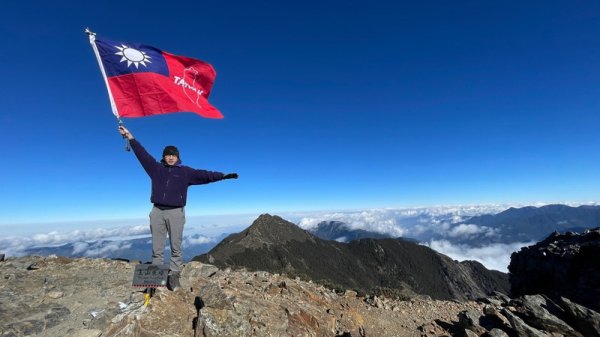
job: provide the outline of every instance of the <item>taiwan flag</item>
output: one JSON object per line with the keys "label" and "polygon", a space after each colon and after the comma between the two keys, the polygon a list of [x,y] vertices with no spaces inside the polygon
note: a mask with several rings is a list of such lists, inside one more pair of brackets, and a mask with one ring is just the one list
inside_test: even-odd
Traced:
{"label": "taiwan flag", "polygon": [[211,65],[202,61],[186,57],[174,55],[160,50],[154,47],[137,43],[118,42],[90,35],[90,39],[100,65],[109,93],[113,113],[118,117],[142,117],[152,115],[180,112],[193,112],[208,118],[223,118],[222,114],[207,101],[215,79],[216,73]]}

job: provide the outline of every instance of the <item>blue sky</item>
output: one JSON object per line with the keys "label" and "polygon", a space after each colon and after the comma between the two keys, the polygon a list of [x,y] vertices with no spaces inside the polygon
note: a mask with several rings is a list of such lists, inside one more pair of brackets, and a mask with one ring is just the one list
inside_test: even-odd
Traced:
{"label": "blue sky", "polygon": [[222,120],[211,120],[187,113],[124,120],[125,124],[150,152],[158,156],[166,144],[178,145],[183,163],[196,168],[239,173],[241,179],[190,188],[187,211],[191,215],[253,213],[452,204],[526,203],[558,201],[598,201],[600,171],[598,158],[600,109],[600,4],[596,1],[377,1],[373,2],[335,1],[183,1],[176,5],[155,1],[135,2],[103,1],[101,5],[83,1],[4,1],[0,15],[1,67],[0,149],[5,159],[0,169],[0,225],[11,228],[61,222],[146,217],[150,209],[150,181],[132,153],[124,152],[98,66],[84,31],[86,27],[109,39],[146,43],[175,54],[197,58],[211,63],[218,72],[210,100],[226,117]]}

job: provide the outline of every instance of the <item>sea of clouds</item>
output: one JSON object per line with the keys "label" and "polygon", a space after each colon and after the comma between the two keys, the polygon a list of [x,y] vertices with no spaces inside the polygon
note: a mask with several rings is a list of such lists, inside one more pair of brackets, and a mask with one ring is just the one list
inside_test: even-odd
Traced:
{"label": "sea of clouds", "polygon": [[[66,245],[74,245],[68,253],[78,256],[91,257],[108,257],[114,252],[121,252],[130,248],[134,249],[139,248],[139,241],[135,239],[146,238],[150,240],[150,230],[147,218],[140,218],[136,219],[119,219],[56,223],[6,224],[0,226],[0,230],[6,235],[0,236],[0,253],[9,256],[22,256],[35,249],[46,247],[60,247]],[[219,242],[224,233],[236,233],[250,225],[257,216],[256,214],[229,214],[225,215],[187,215],[182,244],[184,248]]]}
{"label": "sea of clouds", "polygon": [[[491,238],[499,236],[498,229],[466,223],[461,223],[472,217],[485,214],[496,214],[512,207],[524,207],[521,205],[479,205],[424,207],[400,209],[372,209],[355,211],[325,212],[309,215],[303,215],[297,223],[302,228],[308,230],[316,228],[321,221],[339,221],[347,224],[350,229],[358,229],[390,235],[394,237],[404,237],[416,239],[422,244],[431,248],[458,261],[471,260],[480,262],[487,268],[507,272],[511,254],[526,246],[533,245],[534,241],[522,242],[506,242],[486,244],[482,246],[469,241],[469,239],[485,237]],[[535,204],[540,207],[545,204]]]}
{"label": "sea of clouds", "polygon": [[[394,237],[404,237],[416,239],[423,244],[458,261],[473,260],[480,262],[488,268],[506,272],[512,253],[535,242],[502,242],[480,245],[467,241],[471,238],[493,237],[498,235],[497,229],[464,222],[471,217],[486,214],[496,214],[512,207],[523,207],[524,205],[504,205],[479,205],[420,207],[397,209],[388,208],[338,211],[304,212],[288,212],[279,215],[307,230],[315,228],[321,221],[339,221],[348,225],[350,229],[361,229],[373,232],[388,234]],[[29,235],[0,237],[0,252],[12,256],[24,255],[28,249],[36,247],[48,247],[73,244],[73,253],[80,256],[99,257],[108,256],[111,251],[127,249],[131,243],[125,240],[135,238],[150,237],[149,225],[136,226],[122,226],[111,228],[96,228],[65,231],[53,231]],[[256,215],[245,215],[235,221],[237,225],[227,225],[225,220],[219,225],[208,225],[199,220],[196,226],[187,227],[183,243],[185,247],[215,242],[216,238],[226,233],[239,232],[252,223]],[[544,206],[540,203],[534,206]]]}
{"label": "sea of clouds", "polygon": [[98,246],[91,243],[95,241],[108,239],[115,240],[115,244],[108,245],[105,252],[123,248],[123,244],[119,242],[118,238],[134,238],[150,234],[149,226],[139,226],[108,228],[100,228],[76,230],[63,232],[59,231],[53,231],[46,233],[39,233],[26,236],[7,236],[0,238],[0,252],[4,253],[10,256],[19,256],[24,254],[28,249],[38,247],[51,247],[74,243],[75,253],[81,253],[82,256],[98,256],[103,252],[93,251],[98,249]]}
{"label": "sea of clouds", "polygon": [[[109,257],[111,253],[124,251],[132,248],[137,239],[147,238],[143,241],[151,248],[151,233],[148,225],[141,225],[137,226],[82,229],[67,231],[53,231],[45,233],[39,233],[28,235],[0,237],[0,253],[10,256],[20,256],[27,255],[31,250],[44,247],[58,247],[66,245],[72,245],[68,253],[74,256],[93,257]],[[203,228],[189,228],[185,234],[182,243],[183,248],[207,244],[218,244],[217,239],[224,233],[238,230],[242,227],[236,226],[232,227],[226,226],[213,226],[209,229]],[[198,230],[210,234],[208,235],[199,234]]]}

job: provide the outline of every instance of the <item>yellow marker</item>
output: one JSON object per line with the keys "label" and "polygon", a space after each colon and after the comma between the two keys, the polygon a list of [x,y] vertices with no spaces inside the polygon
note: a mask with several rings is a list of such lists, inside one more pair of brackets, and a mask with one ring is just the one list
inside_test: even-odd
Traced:
{"label": "yellow marker", "polygon": [[145,296],[144,304],[142,305],[147,306],[149,302],[151,297],[150,293],[146,293]]}

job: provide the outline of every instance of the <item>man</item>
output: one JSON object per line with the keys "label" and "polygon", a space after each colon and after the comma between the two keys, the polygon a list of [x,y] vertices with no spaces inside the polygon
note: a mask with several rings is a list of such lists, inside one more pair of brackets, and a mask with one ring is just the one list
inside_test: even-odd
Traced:
{"label": "man", "polygon": [[195,169],[181,165],[178,149],[174,146],[166,146],[163,151],[162,161],[158,162],[142,146],[125,127],[119,125],[119,131],[122,136],[128,139],[137,158],[151,179],[152,185],[151,201],[154,205],[150,214],[150,225],[152,237],[152,264],[164,264],[165,239],[168,232],[171,250],[171,257],[167,287],[171,290],[175,290],[180,286],[179,282],[180,270],[182,262],[182,251],[181,247],[183,231],[185,220],[185,212],[184,208],[186,204],[188,186],[205,184],[225,179],[238,179],[238,173],[224,174],[220,172],[215,172]]}

